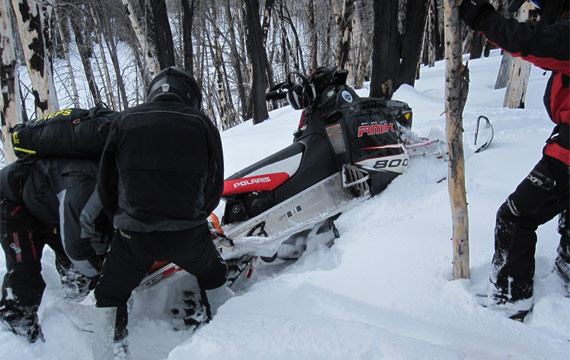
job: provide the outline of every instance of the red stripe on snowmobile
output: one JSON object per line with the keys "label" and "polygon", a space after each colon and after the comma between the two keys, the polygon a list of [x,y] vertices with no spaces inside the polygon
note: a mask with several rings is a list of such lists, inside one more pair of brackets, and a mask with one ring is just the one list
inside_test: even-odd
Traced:
{"label": "red stripe on snowmobile", "polygon": [[399,144],[391,144],[389,145],[378,146],[368,147],[362,148],[362,150],[371,150],[382,149],[397,148],[401,149],[403,147]]}
{"label": "red stripe on snowmobile", "polygon": [[255,191],[270,191],[275,189],[289,179],[290,175],[284,172],[275,173],[229,180],[225,180],[224,185],[223,196],[250,192]]}

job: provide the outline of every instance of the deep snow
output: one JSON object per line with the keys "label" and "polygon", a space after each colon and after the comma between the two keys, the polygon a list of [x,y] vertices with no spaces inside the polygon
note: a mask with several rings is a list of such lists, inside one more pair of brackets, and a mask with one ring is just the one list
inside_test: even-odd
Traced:
{"label": "deep snow", "polygon": [[[559,239],[554,220],[539,228],[536,256],[535,299],[534,311],[523,325],[477,304],[476,294],[486,292],[493,246],[494,217],[498,207],[540,158],[543,144],[553,127],[542,105],[542,95],[548,74],[533,67],[524,111],[502,108],[504,90],[493,90],[501,55],[495,51],[490,58],[470,61],[471,77],[469,97],[464,113],[464,135],[470,230],[470,280],[452,281],[451,219],[447,183],[447,165],[443,160],[431,157],[413,158],[406,173],[396,179],[384,192],[341,216],[336,222],[341,235],[332,248],[316,246],[295,263],[260,267],[247,291],[240,291],[220,308],[214,320],[194,335],[189,331],[173,331],[165,306],[172,289],[189,278],[180,273],[143,293],[135,293],[129,324],[131,350],[134,359],[377,359],[570,359],[570,299],[565,297],[561,280],[551,273]],[[0,359],[91,359],[89,333],[78,330],[76,308],[65,303],[53,262],[53,252],[45,250],[43,273],[47,287],[39,314],[47,342],[32,345],[0,327]],[[269,120],[254,127],[250,121],[222,133],[227,175],[290,144],[300,113],[288,108],[273,111]],[[442,61],[433,68],[423,67],[415,88],[403,85],[393,98],[408,102],[414,111],[413,131],[421,136],[445,131],[444,102],[444,65]],[[476,118],[481,113],[491,118],[495,131],[494,143],[482,153],[474,154],[472,145]],[[0,259],[0,276],[5,274],[4,259]]]}

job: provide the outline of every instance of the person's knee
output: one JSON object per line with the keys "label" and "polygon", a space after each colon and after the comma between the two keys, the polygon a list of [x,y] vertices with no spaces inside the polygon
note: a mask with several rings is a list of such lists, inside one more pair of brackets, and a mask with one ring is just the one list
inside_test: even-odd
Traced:
{"label": "person's knee", "polygon": [[228,268],[224,261],[220,261],[215,264],[216,265],[211,267],[209,271],[203,273],[197,277],[200,288],[207,290],[217,288],[223,285],[227,280],[227,274]]}

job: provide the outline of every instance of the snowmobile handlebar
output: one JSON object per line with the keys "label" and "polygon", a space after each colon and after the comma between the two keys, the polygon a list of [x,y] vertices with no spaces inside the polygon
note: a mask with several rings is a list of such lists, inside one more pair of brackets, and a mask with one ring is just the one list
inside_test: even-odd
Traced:
{"label": "snowmobile handlebar", "polygon": [[302,93],[308,93],[311,102],[315,100],[321,93],[324,89],[331,85],[342,85],[346,83],[346,79],[348,74],[348,70],[338,70],[334,64],[327,67],[320,67],[308,77],[297,71],[289,72],[286,78],[287,80],[272,87],[265,97],[267,101],[285,99],[290,89],[302,89]]}

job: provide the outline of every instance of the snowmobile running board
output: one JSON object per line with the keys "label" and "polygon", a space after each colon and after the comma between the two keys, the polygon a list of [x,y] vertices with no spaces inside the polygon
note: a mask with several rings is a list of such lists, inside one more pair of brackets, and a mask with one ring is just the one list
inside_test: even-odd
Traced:
{"label": "snowmobile running board", "polygon": [[[369,193],[356,197],[351,190],[343,187],[341,173],[339,172],[326,178],[294,196],[247,221],[226,225],[223,228],[226,238],[218,238],[213,241],[224,260],[237,259],[245,255],[268,257],[274,256],[280,245],[292,235],[311,228],[316,224],[329,218],[352,208],[371,197]],[[171,263],[148,275],[142,280],[137,289],[141,290],[149,287],[181,269]]]}
{"label": "snowmobile running board", "polygon": [[312,227],[316,224],[357,205],[370,197],[369,193],[357,198],[350,189],[344,189],[340,172],[334,174],[315,184],[305,190],[249,220],[239,223],[227,225],[224,229],[226,236],[233,240],[235,246],[231,246],[227,241],[214,241],[223,259],[240,257],[245,254],[264,256],[273,256],[278,249],[280,244],[292,235]]}

